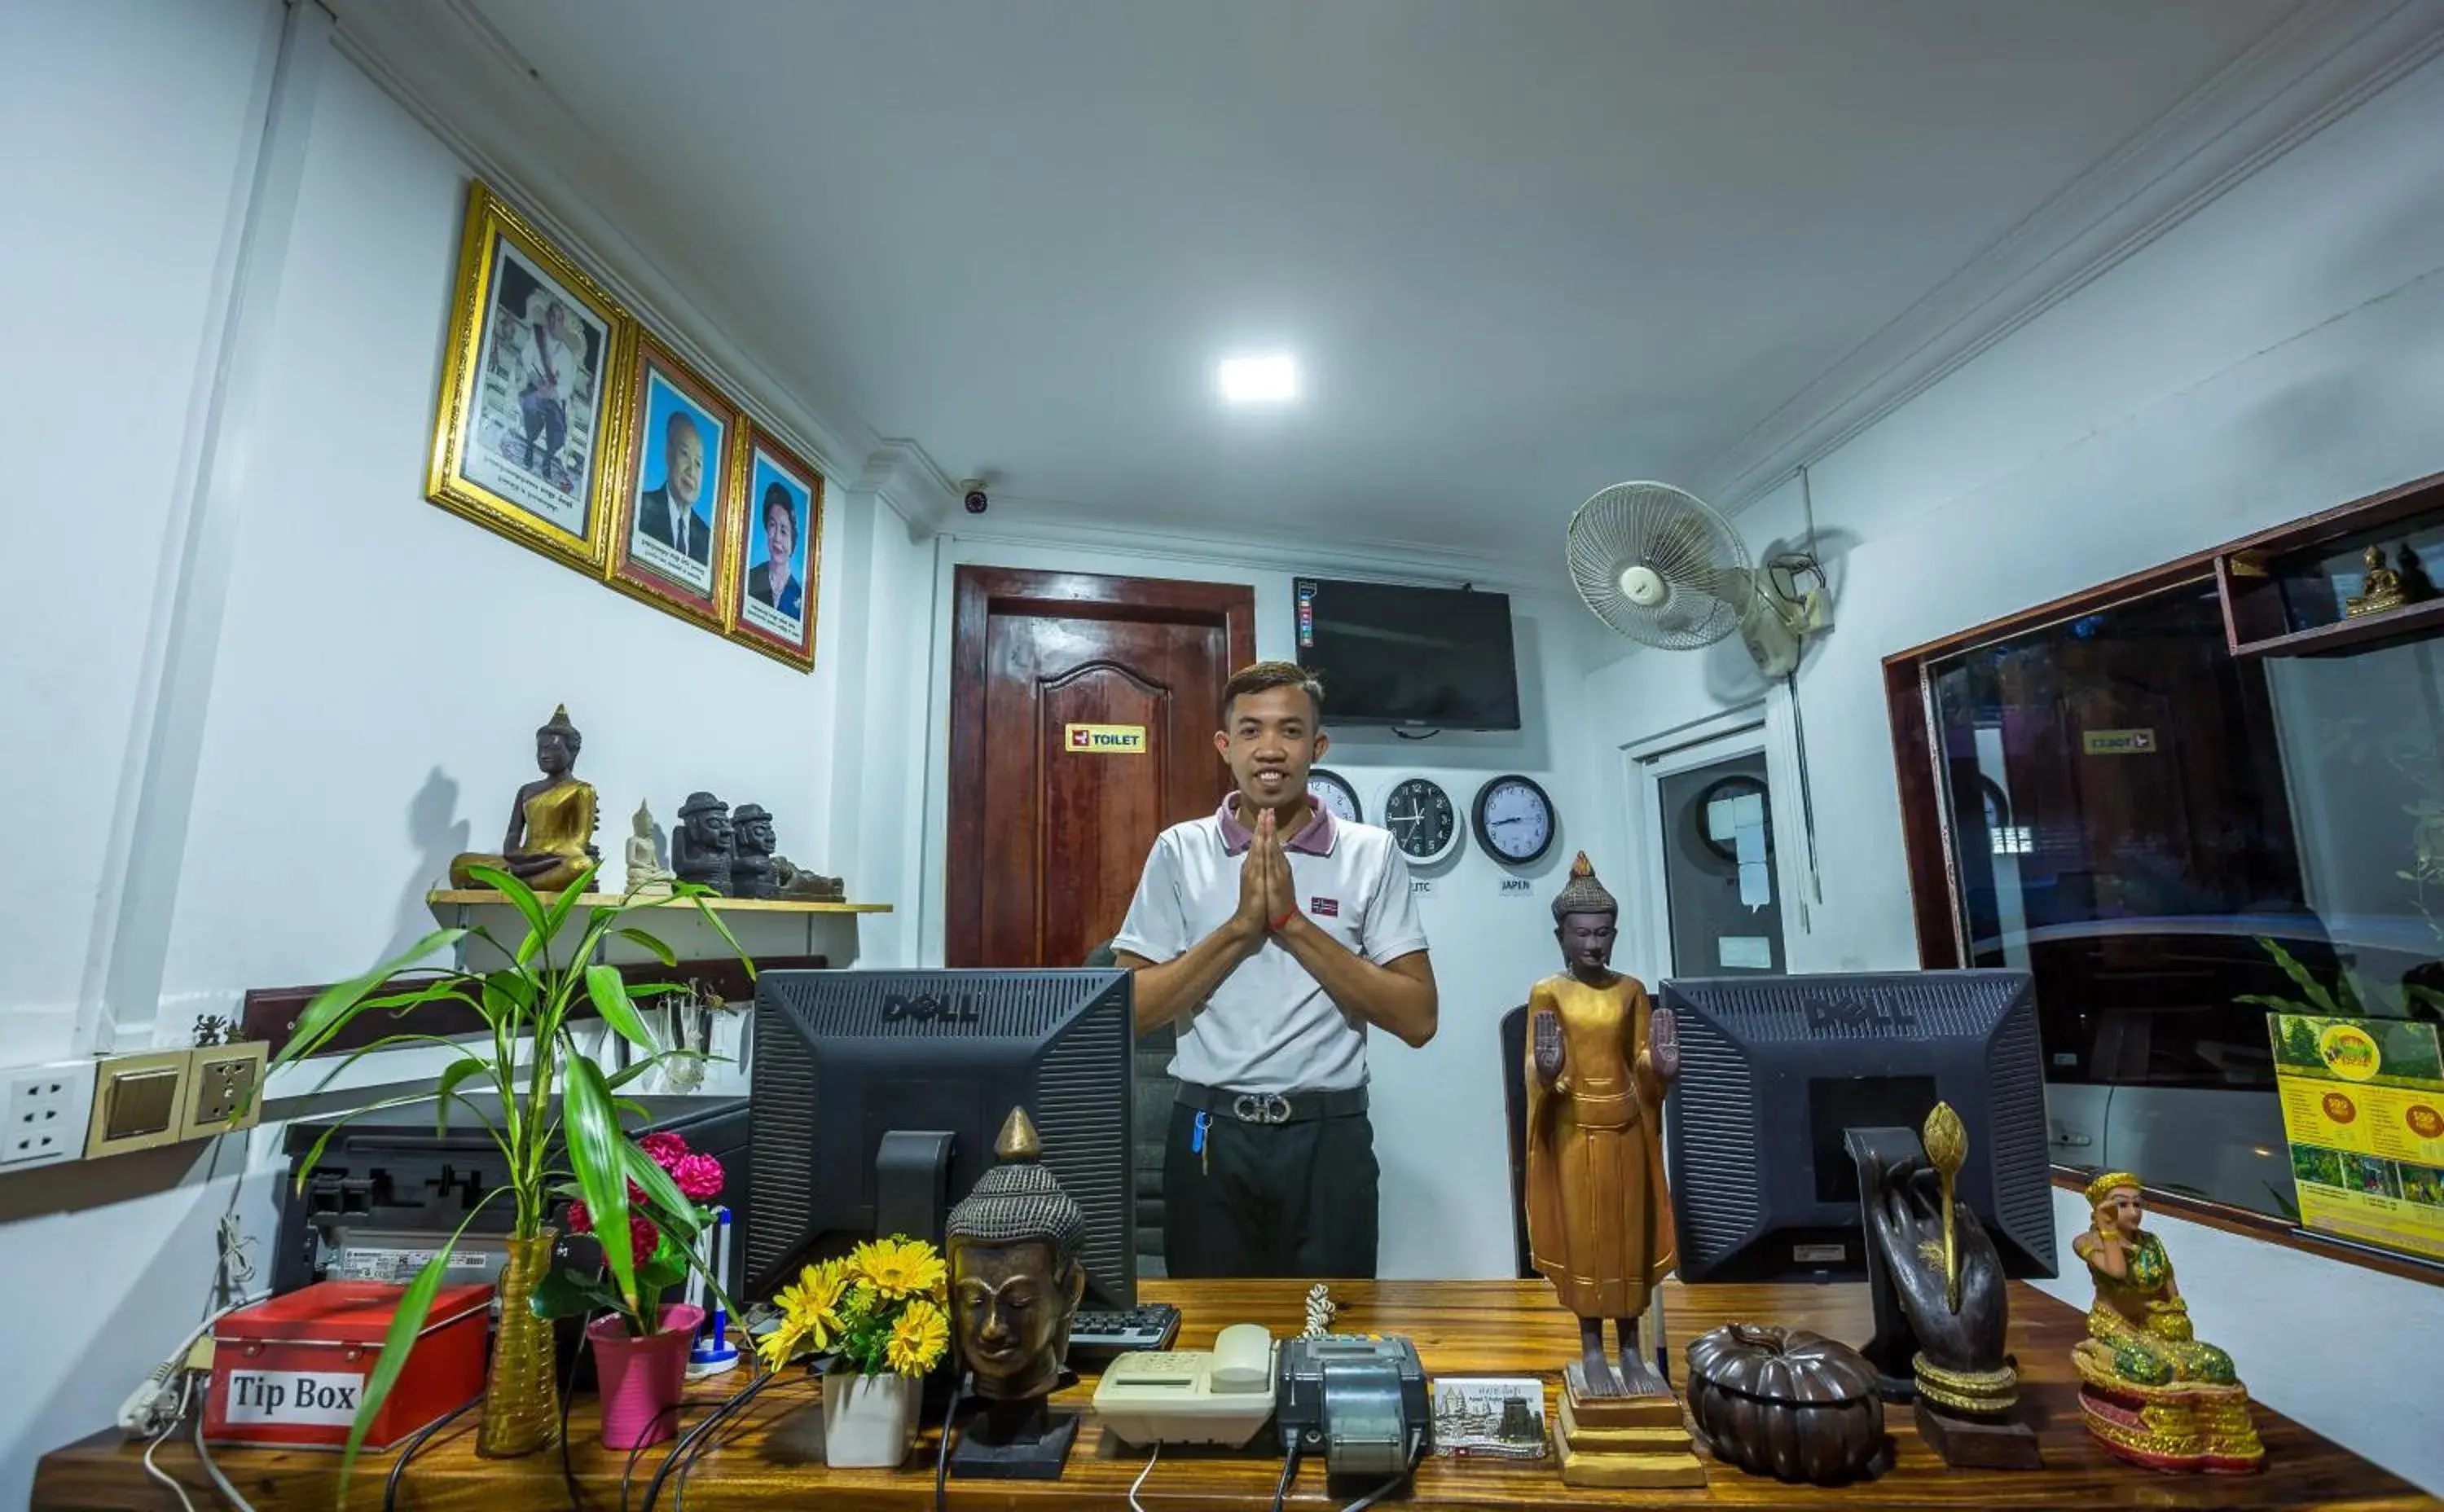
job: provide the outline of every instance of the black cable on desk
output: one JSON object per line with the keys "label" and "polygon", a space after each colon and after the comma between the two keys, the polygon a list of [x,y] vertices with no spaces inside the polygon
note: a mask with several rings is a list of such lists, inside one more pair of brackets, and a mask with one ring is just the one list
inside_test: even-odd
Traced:
{"label": "black cable on desk", "polygon": [[972,1386],[972,1373],[963,1373],[953,1392],[950,1403],[946,1409],[937,1445],[937,1462],[935,1487],[935,1512],[945,1512],[947,1469],[953,1447],[953,1433],[957,1409]]}
{"label": "black cable on desk", "polygon": [[[620,1512],[627,1512],[633,1473],[638,1458],[655,1440],[636,1444],[629,1452],[620,1480]],[[684,1402],[676,1402],[655,1413],[647,1431],[651,1431],[652,1425],[658,1425],[665,1416],[674,1416],[682,1410]],[[663,1465],[666,1469],[670,1458],[667,1454]]]}
{"label": "black cable on desk", "polygon": [[572,1354],[571,1361],[561,1393],[560,1411],[559,1454],[565,1485],[572,1512],[582,1512],[579,1487],[573,1473],[569,1446],[568,1422],[575,1384],[589,1339],[581,1323],[579,1340]]}
{"label": "black cable on desk", "polygon": [[386,1479],[382,1503],[384,1512],[395,1512],[398,1492],[409,1463],[434,1434],[483,1400],[481,1394],[427,1426],[413,1436],[403,1447]]}
{"label": "black cable on desk", "polygon": [[1287,1449],[1283,1471],[1278,1480],[1271,1504],[1271,1512],[1282,1512],[1287,1490],[1294,1477],[1299,1459],[1299,1444],[1294,1439]]}
{"label": "black cable on desk", "polygon": [[680,1442],[649,1484],[639,1512],[652,1512],[664,1480],[676,1468],[677,1472],[674,1484],[674,1512],[683,1508],[686,1481],[693,1468],[714,1445],[714,1436],[723,1423],[743,1411],[763,1390],[783,1378],[780,1372],[768,1372],[731,1396]]}

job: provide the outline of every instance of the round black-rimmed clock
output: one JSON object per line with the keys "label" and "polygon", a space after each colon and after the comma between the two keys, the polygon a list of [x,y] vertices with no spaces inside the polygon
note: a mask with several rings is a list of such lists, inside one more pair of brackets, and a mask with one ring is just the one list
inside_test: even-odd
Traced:
{"label": "round black-rimmed clock", "polygon": [[1310,798],[1340,821],[1364,822],[1363,805],[1354,785],[1336,772],[1323,768],[1311,768],[1307,776],[1307,791]]}
{"label": "round black-rimmed clock", "polygon": [[1462,835],[1456,809],[1445,789],[1430,779],[1420,776],[1404,779],[1394,785],[1385,797],[1383,821],[1403,855],[1412,862],[1427,865],[1444,859],[1456,849]]}
{"label": "round black-rimmed clock", "polygon": [[1500,862],[1514,866],[1528,865],[1542,857],[1551,848],[1558,827],[1556,812],[1550,798],[1531,778],[1514,774],[1493,778],[1480,788],[1473,806],[1472,822],[1479,843]]}

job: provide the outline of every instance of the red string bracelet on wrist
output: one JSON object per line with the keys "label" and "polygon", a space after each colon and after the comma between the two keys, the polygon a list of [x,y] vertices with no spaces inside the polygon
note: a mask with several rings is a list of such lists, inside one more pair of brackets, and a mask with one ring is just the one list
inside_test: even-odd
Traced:
{"label": "red string bracelet on wrist", "polygon": [[1269,922],[1268,929],[1273,931],[1279,931],[1285,924],[1297,914],[1298,910],[1294,907]]}

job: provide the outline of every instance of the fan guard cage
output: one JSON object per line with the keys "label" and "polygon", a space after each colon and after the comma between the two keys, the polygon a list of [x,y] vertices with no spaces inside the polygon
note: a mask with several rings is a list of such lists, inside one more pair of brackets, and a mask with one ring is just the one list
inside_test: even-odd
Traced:
{"label": "fan guard cage", "polygon": [[[1575,511],[1566,531],[1566,554],[1573,583],[1590,611],[1616,632],[1657,649],[1687,650],[1708,646],[1733,634],[1755,594],[1746,545],[1727,520],[1693,494],[1662,483],[1640,481],[1612,485],[1590,498]],[[1662,601],[1648,608],[1631,600],[1620,579],[1639,565],[1654,571],[1668,590]]]}

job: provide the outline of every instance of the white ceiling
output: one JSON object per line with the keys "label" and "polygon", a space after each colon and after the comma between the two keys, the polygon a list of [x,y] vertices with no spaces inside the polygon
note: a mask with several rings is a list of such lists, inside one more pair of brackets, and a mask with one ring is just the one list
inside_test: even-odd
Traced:
{"label": "white ceiling", "polygon": [[[1439,546],[1542,556],[1579,500],[1622,477],[1698,478],[1783,405],[2267,34],[2294,0],[471,0],[666,218],[634,234],[755,319],[752,347],[879,434],[914,438],[951,476],[991,475],[997,525],[1053,518]],[[1281,346],[1298,354],[1306,396],[1284,414],[1227,413],[1213,396],[1221,355]]]}

